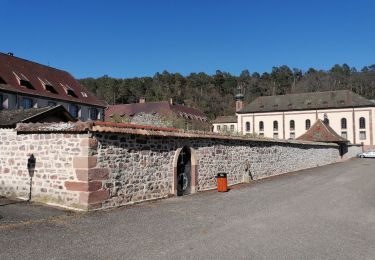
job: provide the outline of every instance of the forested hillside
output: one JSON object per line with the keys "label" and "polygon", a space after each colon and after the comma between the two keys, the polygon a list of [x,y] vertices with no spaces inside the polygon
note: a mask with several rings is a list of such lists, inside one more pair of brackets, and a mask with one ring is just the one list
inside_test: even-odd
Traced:
{"label": "forested hillside", "polygon": [[96,79],[92,78],[80,79],[81,83],[96,94],[100,98],[111,104],[129,103],[138,102],[140,97],[145,97],[147,101],[156,101],[167,100],[171,97],[176,102],[200,109],[211,119],[221,115],[230,115],[234,113],[234,102],[233,98],[237,91],[237,86],[242,86],[246,102],[250,102],[259,96],[266,95],[336,90],[343,89],[349,89],[372,100],[375,96],[375,65],[367,66],[359,71],[345,64],[332,67],[329,71],[311,69],[303,73],[300,69],[291,69],[287,66],[273,67],[272,72],[260,74],[256,72],[252,73],[245,69],[238,77],[218,70],[214,75],[208,75],[204,73],[192,73],[186,77],[178,73],[170,73],[166,71],[162,73],[157,73],[152,77],[130,78],[120,79],[104,76]]}

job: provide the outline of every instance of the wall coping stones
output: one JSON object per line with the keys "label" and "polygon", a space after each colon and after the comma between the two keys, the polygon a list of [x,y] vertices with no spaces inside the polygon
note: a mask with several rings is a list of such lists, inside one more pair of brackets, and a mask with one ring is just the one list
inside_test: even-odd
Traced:
{"label": "wall coping stones", "polygon": [[88,132],[97,132],[121,134],[128,134],[150,136],[170,137],[189,138],[219,139],[226,140],[252,141],[274,143],[297,144],[303,144],[317,146],[321,146],[338,147],[338,145],[334,143],[329,143],[315,142],[296,140],[280,140],[260,138],[251,138],[244,136],[232,136],[210,132],[196,131],[185,131],[180,129],[149,126],[107,122],[82,122],[59,123],[23,123],[17,124],[16,130],[18,134],[35,133],[41,133],[39,132],[48,133],[61,132],[65,133],[73,132],[77,133]]}

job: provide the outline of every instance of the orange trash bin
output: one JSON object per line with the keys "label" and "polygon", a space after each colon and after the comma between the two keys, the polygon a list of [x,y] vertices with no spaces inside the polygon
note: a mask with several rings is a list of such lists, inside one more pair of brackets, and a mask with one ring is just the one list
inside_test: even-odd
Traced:
{"label": "orange trash bin", "polygon": [[227,178],[227,174],[225,173],[218,173],[216,177],[217,181],[217,191],[220,192],[226,192],[228,191]]}

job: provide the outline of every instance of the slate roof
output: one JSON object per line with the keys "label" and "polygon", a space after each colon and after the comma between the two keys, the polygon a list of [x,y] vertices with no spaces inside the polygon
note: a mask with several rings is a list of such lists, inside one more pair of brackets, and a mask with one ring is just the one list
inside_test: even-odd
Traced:
{"label": "slate roof", "polygon": [[304,134],[297,138],[297,140],[305,141],[318,142],[325,142],[342,143],[346,143],[350,142],[346,139],[337,134],[330,126],[325,124],[322,120],[318,119],[311,128],[307,130]]}
{"label": "slate roof", "polygon": [[220,116],[218,117],[211,122],[213,123],[237,123],[237,116]]}
{"label": "slate roof", "polygon": [[[38,96],[46,98],[90,105],[99,107],[103,107],[107,106],[85,88],[75,79],[68,72],[16,57],[2,53],[0,53],[0,90],[25,94],[33,96]],[[31,84],[33,88],[29,88],[20,85],[17,77],[21,79],[27,79]],[[57,93],[53,93],[46,90],[44,85],[42,82],[52,86]],[[72,96],[67,94],[67,90],[72,90],[77,97]]]}
{"label": "slate roof", "polygon": [[41,121],[46,118],[50,116],[54,116],[54,118],[59,118],[60,121],[67,122],[69,121],[74,122],[76,121],[65,108],[61,105],[53,107],[34,108],[28,109],[8,110],[4,110],[0,111],[0,127],[15,127],[17,123],[28,123],[32,122],[33,123]]}
{"label": "slate roof", "polygon": [[151,102],[139,103],[125,104],[113,105],[109,106],[105,113],[105,121],[110,121],[111,117],[114,115],[122,116],[123,115],[129,116],[133,116],[139,113],[156,113],[163,116],[170,116],[174,114],[181,117],[189,118],[193,120],[207,121],[207,118],[200,110],[177,104],[171,104],[167,101],[162,101],[160,102]]}
{"label": "slate roof", "polygon": [[292,94],[273,96],[265,96],[259,97],[249,104],[243,110],[237,113],[248,113],[271,112],[284,111],[303,110],[318,109],[363,107],[375,106],[375,102],[367,99],[349,90],[339,90],[337,91],[317,92]]}

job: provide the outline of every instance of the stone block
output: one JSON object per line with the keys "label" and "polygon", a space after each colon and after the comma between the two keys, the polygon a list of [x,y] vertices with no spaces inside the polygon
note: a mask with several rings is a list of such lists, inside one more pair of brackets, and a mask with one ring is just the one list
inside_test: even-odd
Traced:
{"label": "stone block", "polygon": [[72,191],[96,191],[102,188],[102,182],[98,181],[86,182],[82,182],[66,181],[65,184],[66,189]]}
{"label": "stone block", "polygon": [[95,203],[102,202],[108,199],[109,197],[109,191],[107,190],[97,190],[99,191],[89,192],[81,192],[79,196],[79,202],[82,203],[92,204]]}
{"label": "stone block", "polygon": [[94,156],[81,156],[83,157],[78,156],[73,158],[73,167],[77,169],[78,168],[84,169],[93,168],[96,166],[97,162],[97,158]]}
{"label": "stone block", "polygon": [[103,180],[107,180],[109,175],[109,169],[107,168],[93,168],[89,169],[76,169],[76,173],[78,180],[85,181]]}

